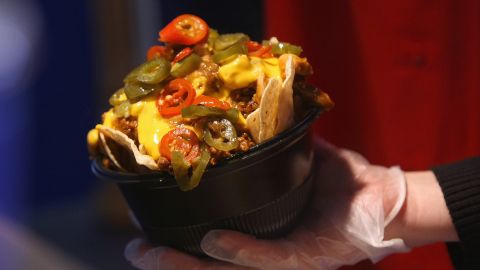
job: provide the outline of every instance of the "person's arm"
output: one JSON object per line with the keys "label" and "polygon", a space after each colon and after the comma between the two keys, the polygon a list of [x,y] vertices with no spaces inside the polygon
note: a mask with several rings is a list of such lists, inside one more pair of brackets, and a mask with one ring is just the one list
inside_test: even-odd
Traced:
{"label": "person's arm", "polygon": [[456,269],[480,269],[480,157],[469,159],[449,164],[436,167],[433,170],[442,190],[448,208],[460,240],[459,244],[449,244],[448,246],[452,261]]}
{"label": "person's arm", "polygon": [[400,238],[404,240],[407,246],[412,247],[421,246],[432,243],[442,241],[446,242],[451,241],[458,241],[458,237],[447,207],[443,193],[437,180],[435,174],[431,171],[424,171],[420,172],[405,172],[407,188],[406,200],[401,210],[395,219],[386,227],[385,234],[385,239]]}
{"label": "person's arm", "polygon": [[454,266],[459,269],[480,269],[480,156],[462,161],[436,167],[432,171],[418,172],[405,172],[407,184],[407,194],[405,203],[398,215],[386,229],[385,234],[386,239],[393,238],[402,238],[408,246],[413,247],[440,241],[449,242],[460,242],[449,245],[449,250]]}

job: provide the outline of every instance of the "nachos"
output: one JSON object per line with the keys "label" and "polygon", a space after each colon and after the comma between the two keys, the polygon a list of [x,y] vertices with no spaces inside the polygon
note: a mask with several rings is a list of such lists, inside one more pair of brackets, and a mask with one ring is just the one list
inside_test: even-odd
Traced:
{"label": "nachos", "polygon": [[292,126],[312,106],[321,106],[326,110],[334,105],[327,94],[307,84],[305,78],[312,74],[312,68],[307,59],[301,56],[302,48],[273,38],[260,43],[251,40],[245,33],[220,34],[199,17],[188,13],[177,17],[159,32],[159,40],[163,44],[153,46],[148,50],[146,62],[133,69],[124,79],[123,86],[113,94],[109,100],[111,107],[102,117],[102,122],[89,132],[87,138],[91,157],[102,156],[105,166],[115,170],[137,173],[163,171],[173,174],[181,190],[191,190],[198,185],[204,172],[208,166],[247,151],[254,146],[270,139]]}

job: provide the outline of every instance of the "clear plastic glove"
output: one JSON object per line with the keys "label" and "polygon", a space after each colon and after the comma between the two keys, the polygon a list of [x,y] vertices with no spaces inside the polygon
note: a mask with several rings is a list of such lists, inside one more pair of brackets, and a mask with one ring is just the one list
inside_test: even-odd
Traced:
{"label": "clear plastic glove", "polygon": [[261,240],[238,232],[219,230],[209,232],[202,241],[202,250],[214,259],[199,259],[170,248],[162,247],[151,248],[143,241],[139,239],[133,241],[126,247],[125,256],[135,266],[142,269],[213,269],[290,269],[335,269],[343,265],[351,265],[368,258],[375,263],[391,253],[404,252],[410,250],[401,239],[384,240],[384,228],[395,218],[404,203],[406,195],[406,182],[404,174],[398,167],[388,168],[372,165],[358,153],[343,149],[338,149],[318,138],[316,142],[317,172],[312,202],[304,219],[294,231],[284,238],[275,240]]}

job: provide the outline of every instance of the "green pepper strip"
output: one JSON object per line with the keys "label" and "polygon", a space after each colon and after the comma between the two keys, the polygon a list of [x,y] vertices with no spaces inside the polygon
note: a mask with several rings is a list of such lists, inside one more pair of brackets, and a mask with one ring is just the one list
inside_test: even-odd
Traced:
{"label": "green pepper strip", "polygon": [[[229,151],[237,148],[239,144],[236,131],[232,123],[226,119],[222,119],[213,121],[218,121],[222,128],[221,130],[220,138],[216,139],[213,138],[210,130],[207,123],[204,129],[204,141],[209,145],[219,150],[224,151]],[[228,140],[225,143],[224,140]]]}
{"label": "green pepper strip", "polygon": [[304,50],[299,46],[297,46],[286,42],[272,43],[268,42],[270,41],[263,41],[262,44],[264,45],[268,45],[272,46],[271,54],[278,55],[276,56],[288,53],[298,55]]}
{"label": "green pepper strip", "polygon": [[212,57],[213,61],[218,64],[221,64],[227,62],[227,60],[236,55],[243,54],[247,54],[248,52],[247,46],[246,46],[245,42],[239,42],[224,50],[216,52]]}
{"label": "green pepper strip", "polygon": [[154,84],[159,83],[167,78],[170,74],[171,65],[169,61],[164,58],[155,58],[145,64],[142,68],[137,76],[137,80],[144,83],[150,84]]}
{"label": "green pepper strip", "polygon": [[125,77],[124,81],[126,84],[137,81],[148,84],[154,84],[159,83],[167,78],[170,74],[171,65],[169,61],[163,58],[155,58],[151,60],[144,63],[136,68]]}
{"label": "green pepper strip", "polygon": [[214,43],[214,50],[219,51],[224,50],[238,43],[245,43],[249,40],[248,36],[242,33],[234,33],[230,34],[224,34],[217,37]]}
{"label": "green pepper strip", "polygon": [[228,120],[233,124],[235,124],[237,123],[239,119],[240,111],[236,109],[232,108],[225,111],[225,113],[224,118]]}
{"label": "green pepper strip", "polygon": [[183,154],[179,151],[172,151],[172,166],[174,173],[175,178],[179,186],[182,191],[188,191],[198,186],[201,179],[210,160],[210,154],[208,150],[204,147],[202,147],[201,153],[197,163],[193,169],[191,178],[188,174],[191,165],[185,158]]}
{"label": "green pepper strip", "polygon": [[208,41],[207,41],[209,49],[213,50],[213,49],[215,42],[219,36],[219,34],[217,30],[210,28],[209,31]]}
{"label": "green pepper strip", "polygon": [[175,178],[181,190],[188,190],[188,189],[190,185],[190,181],[188,173],[189,172],[190,164],[185,158],[183,154],[179,151],[172,151],[172,158],[171,163]]}
{"label": "green pepper strip", "polygon": [[201,105],[191,105],[182,109],[182,117],[185,118],[195,119],[201,117],[211,117],[209,116],[225,118],[235,125],[238,121],[239,115],[239,110],[232,108],[226,111],[218,108],[213,107],[209,107]]}
{"label": "green pepper strip", "polygon": [[171,75],[176,78],[183,77],[187,75],[192,72],[198,68],[202,61],[201,57],[196,54],[192,53],[192,54],[181,61],[177,63],[174,64],[171,71]]}
{"label": "green pepper strip", "polygon": [[190,184],[185,191],[190,190],[198,186],[199,183],[201,179],[210,160],[210,152],[205,148],[207,147],[202,147],[200,158],[197,163],[193,170],[192,175],[190,179]]}
{"label": "green pepper strip", "polygon": [[154,85],[150,85],[138,82],[128,82],[130,83],[126,83],[124,87],[124,91],[126,95],[129,100],[134,100],[140,97],[146,96],[155,90],[160,87]]}

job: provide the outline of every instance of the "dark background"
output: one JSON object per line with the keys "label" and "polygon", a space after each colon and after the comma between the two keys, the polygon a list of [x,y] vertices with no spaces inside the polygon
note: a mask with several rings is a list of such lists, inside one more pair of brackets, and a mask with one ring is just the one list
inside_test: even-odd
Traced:
{"label": "dark background", "polygon": [[193,13],[201,17],[220,32],[245,32],[255,39],[261,39],[263,35],[262,12],[262,1],[243,1],[234,5],[227,1],[159,1],[149,0],[57,1],[24,0],[0,2],[0,34],[10,37],[0,41],[0,59],[4,64],[0,64],[0,127],[0,215],[31,231],[62,254],[76,260],[93,269],[131,269],[123,257],[123,249],[127,242],[138,234],[129,221],[124,203],[115,188],[94,178],[91,172],[86,145],[86,134],[100,119],[100,115],[108,106],[107,98],[121,85],[123,76],[136,65],[144,61],[146,51],[149,46],[157,44],[158,31],[173,18],[182,13]]}

